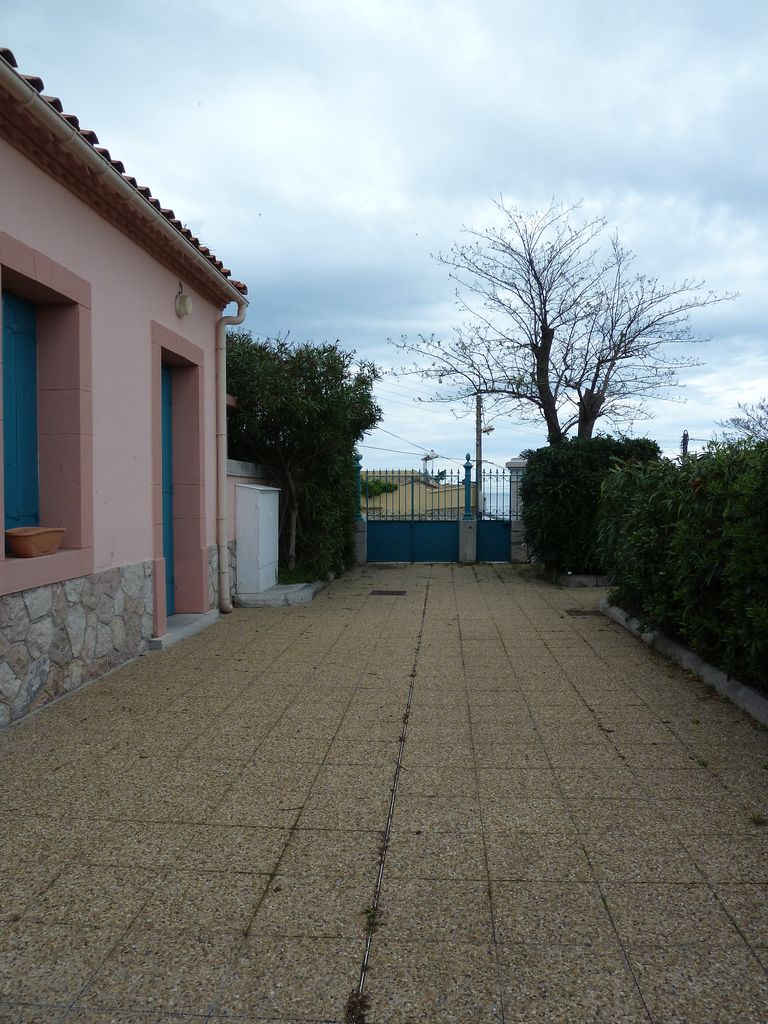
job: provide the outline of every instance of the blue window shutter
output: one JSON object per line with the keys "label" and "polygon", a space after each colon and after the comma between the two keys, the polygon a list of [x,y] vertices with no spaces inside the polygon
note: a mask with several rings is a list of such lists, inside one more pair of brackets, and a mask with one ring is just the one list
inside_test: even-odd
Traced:
{"label": "blue window shutter", "polygon": [[39,525],[39,492],[38,459],[36,310],[34,304],[7,292],[2,292],[3,321],[3,410],[4,498],[5,528]]}

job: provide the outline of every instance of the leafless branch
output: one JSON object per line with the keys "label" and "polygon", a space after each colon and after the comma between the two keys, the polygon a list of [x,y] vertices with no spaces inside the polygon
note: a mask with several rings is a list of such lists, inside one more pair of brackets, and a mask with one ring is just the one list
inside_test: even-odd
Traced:
{"label": "leafless branch", "polygon": [[564,439],[575,427],[580,437],[590,437],[600,416],[615,422],[648,416],[643,400],[679,386],[675,375],[682,368],[700,364],[695,357],[681,354],[669,346],[707,341],[694,334],[689,320],[693,311],[736,297],[704,290],[703,282],[690,279],[668,285],[634,270],[635,255],[622,247],[615,233],[605,241],[606,222],[602,217],[576,221],[577,208],[551,203],[544,211],[528,214],[499,200],[494,204],[503,217],[502,226],[483,230],[465,229],[471,241],[436,255],[456,283],[457,304],[465,320],[448,339],[421,336],[416,342],[403,337],[398,347],[416,360],[405,372],[415,372],[438,385],[433,401],[466,401],[482,393],[498,411],[505,408],[526,419],[545,419],[551,444]]}

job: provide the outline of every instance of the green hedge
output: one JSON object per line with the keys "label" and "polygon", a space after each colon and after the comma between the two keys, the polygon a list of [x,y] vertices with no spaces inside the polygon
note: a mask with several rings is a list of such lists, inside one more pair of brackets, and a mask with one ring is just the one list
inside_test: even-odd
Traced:
{"label": "green hedge", "polygon": [[598,534],[598,553],[615,586],[613,601],[648,625],[664,630],[731,675],[768,692],[768,443],[744,442],[732,445],[712,445],[703,457],[686,460],[680,465],[667,461],[615,468],[604,480]]}
{"label": "green hedge", "polygon": [[616,439],[608,437],[597,437],[589,440],[574,439],[537,450],[521,453],[528,461],[521,485],[522,512],[527,542],[534,557],[554,572],[601,573],[602,567],[595,545],[597,521],[601,484],[616,460],[658,460],[660,453],[657,443],[648,439]]}

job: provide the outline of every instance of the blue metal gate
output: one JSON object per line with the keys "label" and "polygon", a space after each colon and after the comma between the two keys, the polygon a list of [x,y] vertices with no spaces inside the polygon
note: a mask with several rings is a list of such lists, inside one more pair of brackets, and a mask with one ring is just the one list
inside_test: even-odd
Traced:
{"label": "blue metal gate", "polygon": [[520,469],[484,469],[481,475],[480,507],[477,514],[477,543],[476,556],[478,561],[495,562],[509,561],[511,556],[511,523],[520,518],[519,493]]}
{"label": "blue metal gate", "polygon": [[458,470],[430,473],[425,470],[398,470],[366,471],[361,478],[361,515],[367,519],[368,561],[403,561],[412,562],[459,561],[459,521],[465,514],[471,519],[471,483]]}
{"label": "blue metal gate", "polygon": [[368,522],[368,562],[453,562],[459,559],[459,538],[457,522],[395,521],[383,521]]}
{"label": "blue metal gate", "polygon": [[513,472],[499,469],[487,469],[482,473],[480,512],[477,501],[477,482],[471,482],[471,463],[467,457],[463,473],[459,470],[444,470],[433,474],[425,470],[373,470],[361,472],[359,518],[367,520],[367,561],[373,562],[454,562],[459,560],[459,523],[463,520],[476,521],[477,557],[478,561],[509,561],[511,553],[511,521],[519,516],[517,497],[517,479]]}

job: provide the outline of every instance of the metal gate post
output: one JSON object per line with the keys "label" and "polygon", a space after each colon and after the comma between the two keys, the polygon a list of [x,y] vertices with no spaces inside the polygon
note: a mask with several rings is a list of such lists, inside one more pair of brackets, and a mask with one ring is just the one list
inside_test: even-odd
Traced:
{"label": "metal gate post", "polygon": [[459,563],[464,564],[471,564],[476,561],[477,545],[477,523],[472,512],[471,501],[471,476],[472,464],[469,453],[467,453],[464,468],[465,472],[464,485],[464,516],[458,523],[459,535]]}
{"label": "metal gate post", "polygon": [[464,481],[464,512],[463,519],[468,520],[473,519],[471,504],[471,476],[472,464],[469,453],[467,453],[464,468],[465,472]]}

